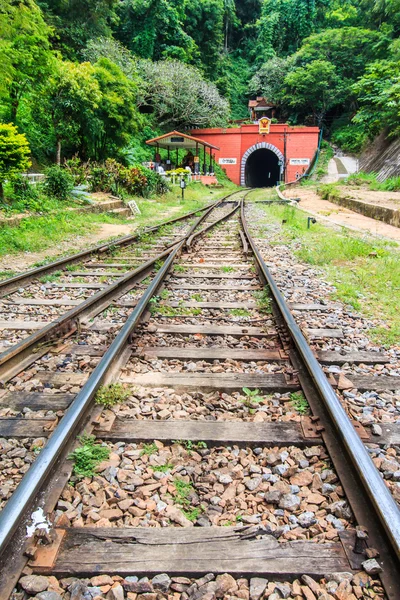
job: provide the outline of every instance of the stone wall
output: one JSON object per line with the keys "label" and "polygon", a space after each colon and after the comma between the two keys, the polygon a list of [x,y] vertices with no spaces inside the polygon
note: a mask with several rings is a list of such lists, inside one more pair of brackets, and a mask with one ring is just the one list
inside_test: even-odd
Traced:
{"label": "stone wall", "polygon": [[378,181],[385,181],[387,178],[400,176],[400,138],[387,138],[387,132],[382,132],[373,142],[368,148],[360,157],[359,162],[359,170],[369,173],[373,172],[377,174]]}

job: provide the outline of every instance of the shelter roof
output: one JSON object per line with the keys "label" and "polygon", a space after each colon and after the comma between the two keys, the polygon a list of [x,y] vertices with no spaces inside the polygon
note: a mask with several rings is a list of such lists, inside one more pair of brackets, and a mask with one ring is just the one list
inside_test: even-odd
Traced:
{"label": "shelter roof", "polygon": [[209,143],[199,138],[194,137],[187,134],[176,131],[171,131],[171,132],[155,138],[146,141],[146,144],[152,146],[157,146],[161,148],[171,149],[176,148],[184,148],[189,149],[194,148],[199,145],[215,150],[219,150],[220,148]]}

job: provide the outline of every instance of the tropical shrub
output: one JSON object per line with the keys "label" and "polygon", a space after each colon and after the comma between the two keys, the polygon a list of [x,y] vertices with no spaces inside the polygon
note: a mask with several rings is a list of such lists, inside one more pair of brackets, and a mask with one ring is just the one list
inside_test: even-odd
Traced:
{"label": "tropical shrub", "polygon": [[11,124],[0,124],[0,200],[4,199],[3,185],[5,180],[13,177],[28,169],[31,163],[29,159],[30,151],[28,142],[24,134],[20,134],[15,126]]}
{"label": "tropical shrub", "polygon": [[44,185],[44,190],[47,195],[61,200],[67,200],[74,186],[74,181],[72,175],[66,170],[58,166],[52,166],[45,171],[46,179]]}

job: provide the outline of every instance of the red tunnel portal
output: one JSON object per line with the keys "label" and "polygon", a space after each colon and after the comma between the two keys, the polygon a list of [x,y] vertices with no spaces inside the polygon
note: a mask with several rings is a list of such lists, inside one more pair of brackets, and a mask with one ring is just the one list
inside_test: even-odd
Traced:
{"label": "red tunnel portal", "polygon": [[269,134],[260,134],[258,123],[225,129],[220,128],[192,130],[192,134],[208,143],[221,148],[214,153],[215,161],[223,168],[230,179],[238,185],[253,187],[271,187],[281,180],[288,182],[294,180],[309,168],[318,147],[319,127],[292,127],[286,124],[271,124]]}

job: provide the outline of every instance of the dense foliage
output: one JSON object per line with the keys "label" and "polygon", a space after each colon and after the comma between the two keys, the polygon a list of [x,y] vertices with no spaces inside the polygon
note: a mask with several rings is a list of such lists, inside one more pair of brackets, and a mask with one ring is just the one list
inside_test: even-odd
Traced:
{"label": "dense foliage", "polygon": [[84,160],[103,161],[110,156],[127,165],[151,157],[150,151],[143,149],[143,140],[167,129],[228,125],[229,119],[246,119],[248,98],[262,94],[279,107],[278,117],[292,122],[323,125],[326,133],[349,150],[356,151],[372,136],[384,128],[394,135],[400,132],[400,41],[399,0],[89,0],[2,0],[0,8],[0,121],[16,125],[19,132],[26,135],[35,161],[41,165],[62,162],[77,153]]}
{"label": "dense foliage", "polygon": [[11,124],[0,124],[0,200],[2,200],[4,195],[3,186],[4,181],[19,175],[21,171],[26,170],[30,164],[29,158],[30,150],[26,137],[22,134],[18,133],[17,128]]}

